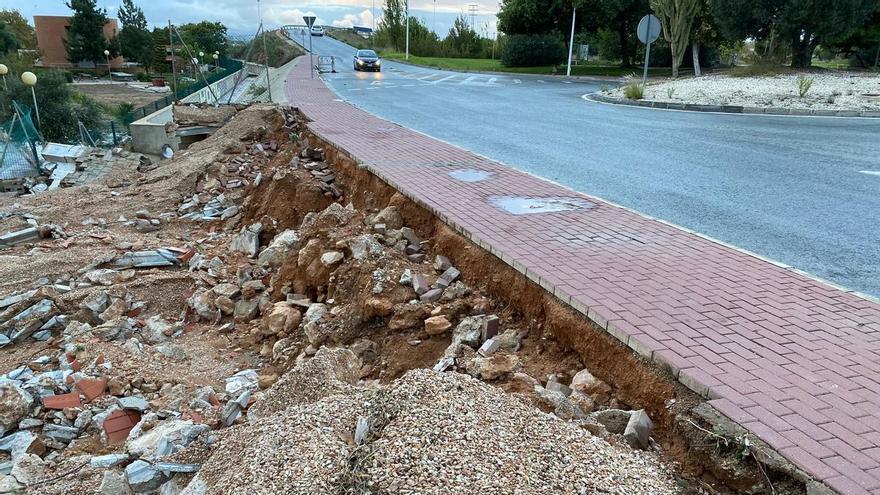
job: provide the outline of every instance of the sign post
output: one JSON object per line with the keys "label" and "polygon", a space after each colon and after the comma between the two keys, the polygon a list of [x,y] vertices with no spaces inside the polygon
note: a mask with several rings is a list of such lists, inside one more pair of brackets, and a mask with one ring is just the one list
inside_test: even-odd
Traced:
{"label": "sign post", "polygon": [[304,20],[308,28],[310,36],[309,41],[310,70],[310,78],[314,78],[314,67],[312,46],[312,42],[311,29],[317,17],[313,16],[303,16],[303,20]]}
{"label": "sign post", "polygon": [[647,79],[650,56],[650,51],[651,43],[659,37],[661,30],[660,20],[655,15],[649,14],[640,19],[637,29],[637,35],[640,41],[646,45],[645,58],[643,76],[643,85],[645,85]]}

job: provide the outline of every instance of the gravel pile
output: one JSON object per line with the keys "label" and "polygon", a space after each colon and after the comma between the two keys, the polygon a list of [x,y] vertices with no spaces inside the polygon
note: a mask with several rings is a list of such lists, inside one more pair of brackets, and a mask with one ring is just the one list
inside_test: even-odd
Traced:
{"label": "gravel pile", "polygon": [[[627,494],[677,494],[673,471],[654,454],[611,445],[572,422],[563,421],[528,406],[515,397],[461,373],[437,373],[425,369],[412,371],[382,389],[335,394],[312,404],[299,404],[228,432],[213,456],[205,463],[196,481],[210,493],[377,493],[496,494],[503,493],[556,494],[612,493]],[[354,441],[357,418],[370,418],[371,428],[361,446]]]}
{"label": "gravel pile", "polygon": [[[880,110],[880,76],[842,73],[838,74],[806,74],[814,82],[803,99],[798,94],[797,75],[793,74],[768,77],[730,77],[722,75],[714,75],[676,80],[648,86],[643,99],[666,102],[719,105],[740,105],[744,106],[836,110]],[[612,96],[623,97],[622,89],[612,90]]]}

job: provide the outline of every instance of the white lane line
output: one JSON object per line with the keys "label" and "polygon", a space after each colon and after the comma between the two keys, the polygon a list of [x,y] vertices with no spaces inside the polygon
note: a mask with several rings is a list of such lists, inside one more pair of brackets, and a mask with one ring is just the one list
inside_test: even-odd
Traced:
{"label": "white lane line", "polygon": [[470,84],[471,82],[472,81],[478,77],[476,76],[469,76],[464,80],[459,83],[460,84]]}
{"label": "white lane line", "polygon": [[349,91],[360,91],[364,88],[350,88]]}
{"label": "white lane line", "polygon": [[437,80],[431,81],[430,84],[437,84],[450,79],[457,77],[456,75],[450,75],[448,76],[447,76]]}
{"label": "white lane line", "polygon": [[418,78],[418,80],[424,80],[429,78],[434,77],[434,74],[429,74]]}
{"label": "white lane line", "polygon": [[377,86],[372,86],[370,87],[364,89],[370,90],[381,89]]}
{"label": "white lane line", "polygon": [[516,84],[521,84],[522,81],[519,79],[513,79],[513,83]]}
{"label": "white lane line", "polygon": [[858,172],[867,175],[880,176],[880,170],[862,170]]}
{"label": "white lane line", "polygon": [[541,84],[545,84],[547,82],[543,80],[537,80],[537,82]]}
{"label": "white lane line", "polygon": [[487,85],[494,85],[497,79],[496,77],[492,77],[488,80]]}
{"label": "white lane line", "polygon": [[572,84],[572,82],[570,81],[561,81],[565,84]]}

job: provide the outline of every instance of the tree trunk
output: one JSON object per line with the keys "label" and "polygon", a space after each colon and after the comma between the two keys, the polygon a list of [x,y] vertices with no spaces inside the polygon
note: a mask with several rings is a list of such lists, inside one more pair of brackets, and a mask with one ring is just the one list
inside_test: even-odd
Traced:
{"label": "tree trunk", "polygon": [[875,57],[874,66],[875,68],[879,66],[877,65],[880,65],[880,44],[878,44],[877,52],[876,53]]}
{"label": "tree trunk", "polygon": [[678,51],[678,46],[673,42],[670,46],[672,62],[672,78],[677,78],[679,74],[679,70],[681,62]]}
{"label": "tree trunk", "polygon": [[694,73],[697,77],[701,76],[701,69],[699,57],[699,52],[700,52],[698,43],[695,42],[691,44],[692,49],[693,65],[694,69]]}
{"label": "tree trunk", "polygon": [[817,45],[818,40],[814,40],[810,32],[805,32],[802,38],[799,36],[795,36],[792,41],[792,57],[791,68],[807,68],[811,67],[813,51]]}

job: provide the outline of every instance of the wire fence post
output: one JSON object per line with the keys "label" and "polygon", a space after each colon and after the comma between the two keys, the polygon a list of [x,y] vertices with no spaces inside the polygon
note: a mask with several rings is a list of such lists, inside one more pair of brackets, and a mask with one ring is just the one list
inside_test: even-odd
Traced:
{"label": "wire fence post", "polygon": [[111,126],[111,131],[113,139],[114,146],[118,145],[117,132],[116,134],[115,122],[111,120],[110,122]]}

